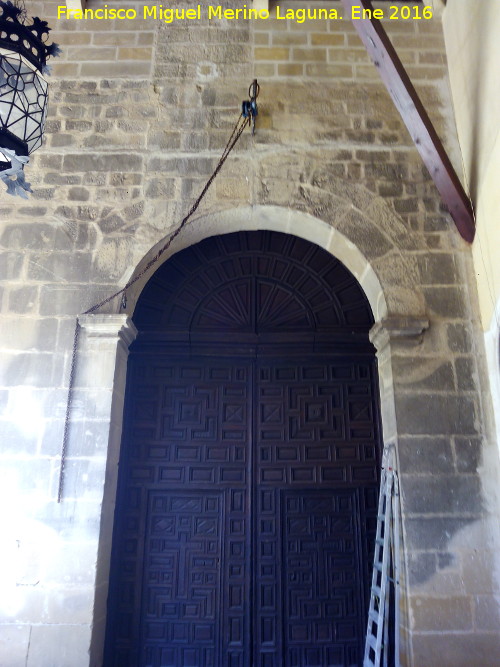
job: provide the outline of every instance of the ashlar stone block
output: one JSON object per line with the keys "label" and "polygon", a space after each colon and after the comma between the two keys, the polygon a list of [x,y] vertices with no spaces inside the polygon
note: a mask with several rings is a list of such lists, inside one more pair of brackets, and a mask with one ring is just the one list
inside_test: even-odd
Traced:
{"label": "ashlar stone block", "polygon": [[458,472],[472,473],[476,472],[481,460],[483,443],[481,438],[467,437],[457,437],[455,439],[456,465]]}
{"label": "ashlar stone block", "polygon": [[473,519],[462,517],[458,518],[452,517],[439,517],[417,518],[405,517],[404,521],[407,541],[407,547],[409,551],[418,550],[446,550],[454,536],[460,531],[473,523]]}
{"label": "ashlar stone block", "polygon": [[476,475],[443,475],[433,474],[431,475],[403,475],[401,481],[404,500],[405,511],[410,514],[464,514],[471,515],[480,513],[482,508],[480,489],[480,481]]}
{"label": "ashlar stone block", "polygon": [[411,600],[411,614],[413,618],[414,628],[416,632],[423,631],[472,630],[472,609],[471,598],[466,596],[456,597],[435,598],[414,596]]}
{"label": "ashlar stone block", "polygon": [[22,270],[24,257],[23,253],[19,252],[5,252],[0,255],[0,280],[15,280],[19,278]]}
{"label": "ashlar stone block", "polygon": [[440,633],[414,633],[412,639],[414,666],[441,667],[445,666],[462,667],[498,667],[498,657],[500,653],[500,636],[496,633],[474,633],[470,632]]}
{"label": "ashlar stone block", "polygon": [[455,379],[451,362],[444,361],[442,357],[408,356],[404,357],[393,355],[393,367],[396,383],[403,387],[411,387],[412,391],[424,390],[431,391],[453,391],[455,388]]}
{"label": "ashlar stone block", "polygon": [[478,629],[486,631],[498,632],[498,628],[500,627],[500,595],[479,595],[474,598],[475,614],[475,622]]}
{"label": "ashlar stone block", "polygon": [[62,624],[58,625],[48,625],[32,626],[31,639],[29,646],[29,651],[25,667],[57,667],[61,666],[82,667],[89,667],[89,659],[88,652],[91,630],[90,625],[81,625]]}
{"label": "ashlar stone block", "polygon": [[27,624],[0,624],[0,655],[5,666],[12,667],[26,667],[27,652],[30,640],[31,626]]}
{"label": "ashlar stone block", "polygon": [[446,395],[434,395],[407,394],[396,396],[396,410],[400,434],[417,435],[446,435],[459,434],[476,435],[478,430],[478,424],[476,420],[476,407],[472,398],[452,394]]}
{"label": "ashlar stone block", "polygon": [[398,443],[398,448],[400,467],[400,471],[404,473],[411,472],[417,474],[423,473],[434,474],[453,473],[455,470],[453,452],[451,442],[449,438],[423,437],[400,437]]}

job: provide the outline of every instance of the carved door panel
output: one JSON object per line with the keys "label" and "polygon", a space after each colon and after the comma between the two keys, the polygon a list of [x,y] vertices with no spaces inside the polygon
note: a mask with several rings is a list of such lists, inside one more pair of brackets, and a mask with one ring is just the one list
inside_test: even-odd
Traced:
{"label": "carved door panel", "polygon": [[255,574],[254,585],[257,602],[254,612],[254,637],[257,647],[255,665],[259,667],[347,666],[362,664],[369,577],[377,507],[377,441],[372,363],[339,360],[328,363],[260,363],[257,370],[257,416],[255,438]]}
{"label": "carved door panel", "polygon": [[134,388],[124,445],[124,457],[120,494],[121,511],[115,530],[114,582],[107,643],[107,665],[153,667],[219,667],[244,665],[249,653],[250,630],[249,599],[249,450],[252,367],[249,363],[167,362],[142,356],[132,360],[129,381]]}
{"label": "carved door panel", "polygon": [[116,522],[106,667],[318,667],[361,664],[370,551],[374,535],[377,490],[373,371],[370,362],[292,363],[196,360],[170,362],[139,354],[131,360],[128,384],[134,388],[126,427],[119,499],[121,510]]}

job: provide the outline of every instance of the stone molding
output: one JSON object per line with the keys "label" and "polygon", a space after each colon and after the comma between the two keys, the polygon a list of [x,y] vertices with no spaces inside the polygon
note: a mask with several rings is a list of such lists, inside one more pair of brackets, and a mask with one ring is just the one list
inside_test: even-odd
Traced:
{"label": "stone molding", "polygon": [[138,332],[132,320],[125,314],[88,314],[78,316],[78,322],[81,328],[88,337],[97,338],[112,338],[117,337],[124,342],[127,347],[135,340]]}
{"label": "stone molding", "polygon": [[87,0],[66,0],[66,5],[68,9],[75,10],[81,10],[85,9],[86,3]]}
{"label": "stone molding", "polygon": [[429,321],[426,317],[404,316],[388,316],[375,323],[369,334],[370,340],[376,348],[379,355],[389,343],[397,343],[409,347],[418,346],[422,341],[424,331],[429,328]]}
{"label": "stone molding", "polygon": [[447,0],[424,0],[424,4],[432,8],[435,17],[442,18],[443,13],[446,8]]}
{"label": "stone molding", "polygon": [[253,8],[257,10],[258,11],[264,10],[265,11],[269,11],[270,7],[270,3],[269,0],[253,0]]}

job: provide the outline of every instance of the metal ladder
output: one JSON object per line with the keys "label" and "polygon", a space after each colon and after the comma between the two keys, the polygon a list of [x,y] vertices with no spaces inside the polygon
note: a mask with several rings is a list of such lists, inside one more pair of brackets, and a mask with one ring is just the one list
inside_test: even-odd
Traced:
{"label": "metal ladder", "polygon": [[399,582],[400,562],[399,487],[397,474],[394,469],[394,450],[391,446],[384,454],[378,510],[374,562],[363,667],[388,667],[390,599],[391,583],[394,583],[394,658],[390,666],[399,667],[399,656],[400,586]]}

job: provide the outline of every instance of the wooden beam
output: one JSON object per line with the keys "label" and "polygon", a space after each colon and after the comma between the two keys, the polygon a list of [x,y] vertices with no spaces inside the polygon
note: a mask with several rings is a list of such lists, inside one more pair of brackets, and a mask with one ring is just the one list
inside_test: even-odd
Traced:
{"label": "wooden beam", "polygon": [[[424,107],[390,41],[380,21],[373,18],[353,19],[353,24],[373,61],[427,168],[462,237],[469,242],[473,241],[475,233],[474,212],[470,202]],[[357,7],[359,16],[359,8],[373,10],[370,0],[341,0],[348,15],[343,18],[352,18],[352,8]]]}

